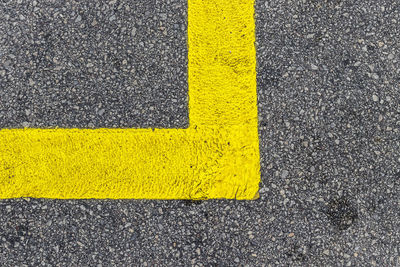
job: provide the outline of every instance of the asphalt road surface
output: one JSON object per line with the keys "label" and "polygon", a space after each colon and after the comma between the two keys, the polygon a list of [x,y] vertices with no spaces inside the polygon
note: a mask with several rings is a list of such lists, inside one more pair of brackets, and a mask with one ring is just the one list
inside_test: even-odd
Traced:
{"label": "asphalt road surface", "polygon": [[[295,0],[272,0],[256,2],[259,120],[262,183],[259,200],[253,201],[230,201],[72,200],[21,199],[0,201],[0,266],[294,266],[400,266],[400,0]],[[0,3],[0,127],[145,127],[178,128],[187,125],[187,55],[186,41],[187,5],[184,0],[96,1],[73,1],[5,0]]]}

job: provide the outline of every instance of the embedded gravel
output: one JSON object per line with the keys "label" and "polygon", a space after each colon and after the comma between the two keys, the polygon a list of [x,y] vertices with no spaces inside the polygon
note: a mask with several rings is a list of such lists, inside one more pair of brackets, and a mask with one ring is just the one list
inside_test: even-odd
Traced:
{"label": "embedded gravel", "polygon": [[[227,201],[75,200],[18,199],[0,201],[0,261],[3,266],[400,266],[400,2],[391,0],[334,0],[258,1],[256,5],[258,76],[259,125],[262,182],[259,199],[254,201]],[[139,126],[180,127],[187,124],[186,71],[185,25],[187,5],[184,0],[164,1],[78,1],[3,1],[0,6],[0,121],[3,128],[25,123],[40,126],[64,125],[86,127],[90,121],[93,127],[114,126]],[[93,113],[93,103],[78,100],[95,93],[99,94],[94,103],[102,103],[104,120]],[[63,100],[81,103],[78,110],[65,108],[52,116]],[[156,34],[147,39],[146,32],[159,26],[162,20],[168,35]],[[168,76],[159,76],[152,66],[174,74],[168,86]],[[23,28],[22,25],[39,25],[40,19],[34,14],[42,14],[45,23],[39,28]],[[89,29],[95,18],[98,23],[99,38]],[[127,41],[135,24],[138,43]],[[138,25],[132,22],[147,12],[148,16]],[[77,89],[72,99],[67,87]],[[131,11],[117,11],[120,4],[122,10],[131,5]],[[52,11],[46,6],[66,6]],[[44,95],[32,95],[41,87]],[[123,117],[114,120],[111,111]],[[96,80],[102,78],[104,85],[97,85]],[[41,11],[33,12],[33,2]],[[140,86],[129,86],[135,79]],[[102,52],[112,54],[104,60]],[[86,67],[92,57],[93,67]],[[153,56],[163,52],[165,58]],[[129,95],[128,100],[117,89]],[[120,102],[110,101],[115,96]]]}
{"label": "embedded gravel", "polygon": [[187,61],[186,30],[187,4],[183,1],[95,1],[36,1],[24,0],[22,1],[3,1],[0,7],[0,127],[6,128],[35,127],[93,128],[103,127],[112,128],[153,127],[166,128],[187,126]]}

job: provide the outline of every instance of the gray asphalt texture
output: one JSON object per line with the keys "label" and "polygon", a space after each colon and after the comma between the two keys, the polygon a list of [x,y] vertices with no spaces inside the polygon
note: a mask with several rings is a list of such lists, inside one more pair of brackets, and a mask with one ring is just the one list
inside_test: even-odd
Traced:
{"label": "gray asphalt texture", "polygon": [[[258,74],[259,122],[262,182],[259,199],[254,201],[213,200],[209,201],[93,200],[54,200],[32,199],[4,200],[0,202],[0,261],[3,266],[276,266],[400,266],[400,2],[396,0],[331,1],[313,0],[286,1],[273,0],[256,2]],[[152,72],[152,64],[142,58],[152,58],[153,52],[134,54],[127,65],[114,74],[112,56],[108,61],[96,60],[97,77],[110,77],[110,88],[129,91],[119,77],[137,80],[142,91],[129,92],[134,100],[126,108],[123,101],[114,105],[107,100],[120,94],[107,91],[98,99],[104,109],[123,115],[123,121],[144,126],[176,127],[187,124],[184,89],[185,78],[177,77],[184,69],[180,64],[185,45],[175,36],[185,36],[184,26],[174,28],[174,23],[180,24],[186,1],[136,1],[137,11],[128,13],[137,18],[146,11],[159,14],[159,10],[169,10],[174,15],[164,21],[168,36],[156,36],[163,44],[154,44],[154,49],[171,45],[166,59],[156,63],[161,72],[175,71],[170,87],[165,85],[165,80]],[[26,44],[27,51],[16,50],[14,59],[9,58],[10,48],[26,42],[15,34],[29,31],[16,27],[27,22],[15,22],[21,14],[29,21],[31,5],[18,4],[14,1],[3,1],[0,10],[0,60],[0,116],[3,125],[19,124],[23,121],[39,125],[43,123],[92,123],[96,127],[107,125],[127,126],[108,114],[106,122],[97,117],[87,117],[87,110],[93,111],[93,106],[84,100],[80,110],[54,117],[33,112],[35,120],[25,114],[13,101],[21,101],[30,108],[32,88],[26,86],[30,79],[24,76],[24,68],[16,64],[26,57],[21,54],[38,51]],[[89,47],[98,43],[93,39],[87,49],[78,47],[87,28],[62,28],[61,18],[49,33],[68,32],[70,49],[61,50],[62,58],[74,58],[73,53],[81,48],[84,63],[89,59]],[[61,69],[50,75],[45,71],[46,64],[28,68],[36,74],[30,77],[35,85],[50,90],[69,87],[57,87],[57,77],[64,78],[67,72]],[[91,14],[101,23],[105,22],[104,32],[112,28],[122,32],[122,27],[132,27],[132,23],[122,19],[114,27],[106,21],[108,12],[96,12],[87,5],[79,4],[82,22]],[[77,91],[84,96],[99,91],[86,68],[70,66],[68,70],[79,72]],[[54,111],[62,92],[53,99],[35,96],[39,110]],[[158,14],[154,21],[145,19],[136,32],[146,32],[162,20]],[[133,65],[143,73],[133,76],[121,70]],[[42,57],[60,52],[56,41],[48,37],[56,43]],[[69,22],[73,17],[69,6],[67,11],[60,11]],[[157,107],[150,113],[144,105],[148,100]],[[126,51],[122,47],[115,56],[123,60]],[[59,1],[46,1],[47,5],[61,5]],[[137,44],[124,41],[125,45],[139,48]],[[100,48],[92,50],[96,58],[101,52]],[[111,9],[117,7],[123,1],[115,1]],[[116,43],[110,42],[106,50],[111,50]],[[69,93],[63,92],[61,96],[68,100]],[[39,37],[25,37],[42,42]],[[40,30],[29,29],[38,36]],[[20,115],[8,117],[7,112]],[[145,117],[135,116],[135,110]],[[104,33],[105,40],[112,35]],[[76,2],[68,0],[66,6]],[[172,9],[175,4],[180,12]]]}
{"label": "gray asphalt texture", "polygon": [[187,3],[180,0],[166,1],[99,1],[95,0],[75,1],[3,1],[0,7],[0,128],[38,127],[92,128],[105,127],[109,128],[156,127],[186,127],[188,119],[187,90],[187,50],[186,41]]}

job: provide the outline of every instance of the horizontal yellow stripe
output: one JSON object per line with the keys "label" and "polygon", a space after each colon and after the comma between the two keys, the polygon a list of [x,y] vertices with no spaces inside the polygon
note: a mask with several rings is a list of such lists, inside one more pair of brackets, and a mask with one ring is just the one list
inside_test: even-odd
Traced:
{"label": "horizontal yellow stripe", "polygon": [[189,129],[0,129],[0,198],[32,197],[55,198],[96,198],[177,199],[199,199],[222,198],[253,199],[257,194],[260,177],[259,170],[259,156],[257,122],[257,98],[256,93],[254,13],[253,1],[229,0],[189,0],[188,21],[189,123]]}

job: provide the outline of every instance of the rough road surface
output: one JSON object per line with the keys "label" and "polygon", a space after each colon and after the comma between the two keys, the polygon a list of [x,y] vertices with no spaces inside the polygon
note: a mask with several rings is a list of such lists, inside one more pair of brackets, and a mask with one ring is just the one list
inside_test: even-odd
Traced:
{"label": "rough road surface", "polygon": [[[259,199],[255,201],[121,201],[83,200],[76,201],[25,199],[0,201],[0,261],[2,266],[240,266],[400,266],[400,256],[400,2],[391,0],[352,1],[348,0],[311,0],[287,1],[272,0],[256,2],[258,73],[259,122],[262,182]],[[186,23],[187,4],[184,0],[96,1],[47,1],[8,0],[0,2],[0,127],[40,126],[91,127],[149,127],[172,128],[187,126]]]}

